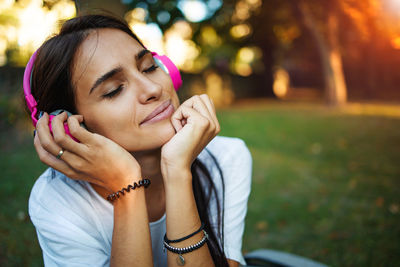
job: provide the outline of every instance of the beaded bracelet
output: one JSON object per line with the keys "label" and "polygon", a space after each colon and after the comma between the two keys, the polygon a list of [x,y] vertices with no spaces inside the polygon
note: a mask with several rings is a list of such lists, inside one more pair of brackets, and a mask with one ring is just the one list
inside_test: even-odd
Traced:
{"label": "beaded bracelet", "polygon": [[122,195],[125,195],[125,191],[129,193],[130,191],[140,187],[143,186],[146,188],[151,184],[150,180],[148,179],[143,179],[136,182],[134,182],[133,185],[128,185],[127,188],[123,188],[115,193],[108,195],[107,200],[111,203]]}
{"label": "beaded bracelet", "polygon": [[182,255],[183,254],[188,253],[200,248],[201,247],[205,244],[208,238],[208,235],[204,229],[203,231],[204,235],[202,239],[198,242],[196,244],[181,248],[170,246],[165,240],[164,243],[164,250],[165,252],[165,248],[173,253],[175,253],[179,255],[177,259],[177,263],[180,267],[181,266],[185,265],[185,260]]}

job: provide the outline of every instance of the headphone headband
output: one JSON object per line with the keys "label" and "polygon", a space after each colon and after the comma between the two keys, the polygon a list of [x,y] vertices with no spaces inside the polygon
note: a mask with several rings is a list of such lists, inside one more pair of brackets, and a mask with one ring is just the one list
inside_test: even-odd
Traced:
{"label": "headphone headband", "polygon": [[36,116],[37,110],[36,105],[37,107],[37,103],[36,101],[31,93],[31,80],[33,67],[35,60],[36,59],[38,50],[33,53],[33,54],[29,60],[26,67],[24,72],[23,85],[24,93],[26,102],[29,110],[30,110],[33,123],[34,127],[36,127],[37,120]]}
{"label": "headphone headband", "polygon": [[181,87],[182,83],[182,79],[179,71],[175,64],[166,56],[164,55],[159,55],[155,52],[151,52],[153,56],[154,57],[160,60],[163,65],[165,66],[164,71],[168,73],[166,74],[169,74],[173,83],[173,85],[176,91]]}

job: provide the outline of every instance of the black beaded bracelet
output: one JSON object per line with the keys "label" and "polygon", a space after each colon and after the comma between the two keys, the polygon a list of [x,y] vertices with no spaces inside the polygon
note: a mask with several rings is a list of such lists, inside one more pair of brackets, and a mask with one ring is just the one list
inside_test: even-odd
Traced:
{"label": "black beaded bracelet", "polygon": [[203,231],[204,235],[202,239],[198,242],[193,245],[191,245],[187,247],[180,248],[171,246],[165,240],[164,243],[164,250],[165,248],[168,250],[173,253],[178,254],[177,263],[180,267],[181,266],[185,265],[185,260],[182,255],[183,254],[191,252],[202,247],[206,242],[208,238],[208,235],[204,229]]}
{"label": "black beaded bracelet", "polygon": [[108,195],[107,200],[111,203],[122,195],[125,195],[125,191],[129,193],[130,191],[140,187],[143,186],[146,188],[151,184],[150,180],[148,179],[143,179],[136,182],[134,182],[133,185],[128,185],[127,188],[123,188],[115,193]]}
{"label": "black beaded bracelet", "polygon": [[204,228],[204,224],[202,221],[200,228],[194,232],[190,234],[189,235],[179,239],[174,240],[170,240],[166,237],[166,233],[164,236],[164,242],[168,243],[167,244],[171,243],[175,243],[183,241],[190,238],[191,237],[202,231]]}

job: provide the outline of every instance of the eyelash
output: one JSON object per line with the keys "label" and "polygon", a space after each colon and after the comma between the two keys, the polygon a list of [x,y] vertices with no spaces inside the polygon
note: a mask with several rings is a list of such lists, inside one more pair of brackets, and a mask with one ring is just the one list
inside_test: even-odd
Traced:
{"label": "eyelash", "polygon": [[103,94],[103,98],[108,98],[110,99],[117,95],[123,88],[123,85],[119,85],[115,90],[111,91],[111,92],[104,95]]}
{"label": "eyelash", "polygon": [[152,65],[151,67],[143,71],[143,72],[148,73],[155,71],[159,66],[157,65]]}
{"label": "eyelash", "polygon": [[[117,95],[123,88],[123,85],[120,85],[114,90],[107,94],[103,95],[103,98],[110,99]],[[156,70],[159,66],[157,65],[152,65],[151,67],[143,71],[145,73],[150,73]]]}

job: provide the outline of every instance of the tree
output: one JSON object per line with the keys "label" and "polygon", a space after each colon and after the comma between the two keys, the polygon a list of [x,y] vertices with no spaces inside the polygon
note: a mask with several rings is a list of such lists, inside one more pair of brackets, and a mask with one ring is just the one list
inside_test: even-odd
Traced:
{"label": "tree", "polygon": [[[265,87],[268,91],[272,86],[272,80],[273,68],[285,51],[290,49],[291,43],[305,31],[311,36],[318,53],[324,79],[326,100],[329,105],[341,105],[347,102],[347,88],[342,59],[343,51],[346,46],[350,31],[360,39],[368,41],[368,35],[376,23],[378,16],[380,4],[379,0],[331,0],[327,1],[315,0],[225,0],[214,15],[200,22],[190,24],[193,30],[193,39],[201,48],[201,55],[209,59],[208,68],[215,68],[221,71],[233,71],[226,68],[227,64],[221,64],[221,62],[232,61],[241,47],[254,45],[261,49],[263,58]],[[138,2],[134,1],[129,7],[145,7],[148,11],[147,22],[155,22],[159,24],[161,29],[165,32],[177,20],[184,18],[184,14],[177,6],[180,1],[156,1]],[[212,27],[221,40],[221,44],[217,46],[211,46],[202,40],[200,32],[207,27]],[[252,33],[239,38],[232,37],[232,29],[236,26],[247,25]],[[170,18],[166,23],[158,23],[158,15],[164,11],[168,12]],[[206,3],[212,2],[203,0]],[[156,4],[147,4],[152,2]]]}
{"label": "tree", "polygon": [[319,53],[324,75],[325,85],[325,94],[327,102],[332,105],[341,105],[347,102],[347,90],[343,68],[342,57],[342,51],[344,42],[343,37],[347,35],[341,34],[352,26],[356,31],[355,33],[362,37],[368,36],[368,27],[376,18],[379,7],[379,3],[375,0],[366,0],[362,1],[352,0],[332,0],[328,1],[308,0],[296,0],[292,1],[293,9],[303,27],[308,30],[313,38]]}

